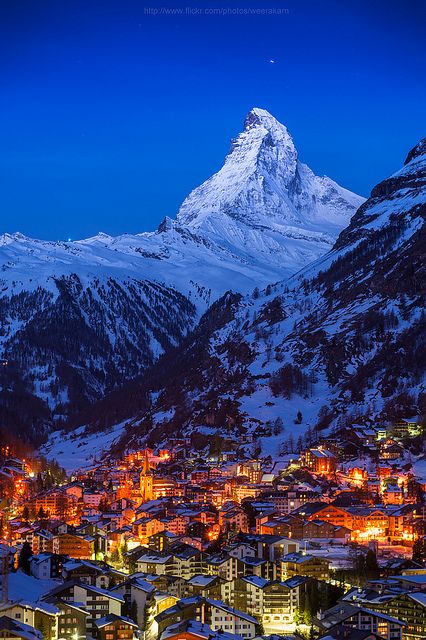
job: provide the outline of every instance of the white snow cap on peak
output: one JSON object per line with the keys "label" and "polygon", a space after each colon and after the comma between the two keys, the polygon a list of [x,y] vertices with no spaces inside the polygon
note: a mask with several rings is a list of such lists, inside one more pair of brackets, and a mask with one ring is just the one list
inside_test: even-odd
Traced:
{"label": "white snow cap on peak", "polygon": [[268,130],[279,127],[286,129],[286,127],[280,123],[278,121],[271,113],[264,109],[255,107],[256,108],[251,109],[247,115],[244,122],[244,129],[247,130],[256,126],[261,125]]}
{"label": "white snow cap on peak", "polygon": [[[328,178],[316,176],[308,167],[300,162],[292,137],[285,126],[266,110],[256,107],[249,112],[244,121],[244,130],[232,140],[229,152],[221,169],[189,194],[181,206],[177,216],[179,225],[223,236],[230,223],[244,224],[244,233],[247,227],[279,230],[280,234],[305,237],[306,233],[317,234],[322,242],[325,236],[330,246],[341,229],[347,226],[350,218],[363,199],[347,191]],[[230,236],[239,236],[243,233],[240,228],[228,232]]]}

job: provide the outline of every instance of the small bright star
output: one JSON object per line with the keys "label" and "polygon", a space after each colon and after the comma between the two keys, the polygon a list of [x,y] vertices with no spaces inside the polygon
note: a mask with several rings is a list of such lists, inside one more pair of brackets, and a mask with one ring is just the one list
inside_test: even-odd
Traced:
{"label": "small bright star", "polygon": [[271,64],[275,64],[275,60],[274,59],[270,59],[269,62]]}

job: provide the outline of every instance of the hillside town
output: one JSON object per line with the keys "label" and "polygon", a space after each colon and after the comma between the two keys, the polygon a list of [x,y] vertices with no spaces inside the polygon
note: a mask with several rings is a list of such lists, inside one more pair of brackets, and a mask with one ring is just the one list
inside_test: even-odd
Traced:
{"label": "hillside town", "polygon": [[20,459],[8,446],[0,451],[0,522],[1,588],[0,637],[10,640],[50,640],[92,638],[99,640],[236,640],[287,638],[313,640],[419,640],[426,637],[426,465],[423,422],[417,417],[400,419],[389,426],[350,425],[322,438],[320,433],[308,434],[299,450],[285,453],[275,460],[270,456],[249,455],[257,446],[248,440],[213,436],[195,449],[193,438],[169,437],[166,448],[130,451],[68,476],[58,464],[35,455]]}

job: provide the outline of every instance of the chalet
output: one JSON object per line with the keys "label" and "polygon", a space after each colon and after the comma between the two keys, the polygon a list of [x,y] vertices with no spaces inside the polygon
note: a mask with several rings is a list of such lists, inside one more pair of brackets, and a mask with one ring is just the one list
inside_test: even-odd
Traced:
{"label": "chalet", "polygon": [[152,535],[164,530],[166,528],[166,524],[159,519],[147,516],[149,517],[142,517],[134,521],[132,525],[132,531],[134,535],[139,538],[141,544],[148,544],[149,539]]}
{"label": "chalet", "polygon": [[256,556],[269,560],[273,562],[278,559],[284,554],[299,550],[299,541],[277,535],[255,534],[246,534],[244,540],[250,543],[256,550]]}
{"label": "chalet", "polygon": [[107,614],[112,614],[121,615],[121,608],[124,603],[124,599],[116,592],[109,591],[90,585],[85,584],[75,581],[69,581],[55,588],[42,598],[48,601],[53,597],[59,598],[61,600],[68,603],[79,603],[82,608],[90,613],[86,620],[86,632],[92,636],[95,629],[95,621],[99,618]]}
{"label": "chalet", "polygon": [[3,614],[0,618],[0,637],[9,640],[42,640],[42,633],[31,626],[13,619]]}
{"label": "chalet", "polygon": [[193,596],[193,597],[181,599],[176,603],[155,616],[153,627],[149,632],[151,634],[160,637],[164,630],[171,625],[173,625],[182,621],[194,619],[206,620],[206,599],[199,596]]}
{"label": "chalet", "polygon": [[215,631],[221,631],[239,636],[244,640],[255,636],[259,624],[257,619],[248,614],[233,608],[220,601],[206,599],[207,604],[210,605],[210,613],[209,618],[211,628]]}
{"label": "chalet", "polygon": [[221,598],[222,584],[228,584],[224,579],[217,575],[208,575],[200,574],[195,576],[194,576],[187,581],[186,590],[188,596],[196,595],[219,599]]}
{"label": "chalet", "polygon": [[165,592],[178,599],[184,598],[188,595],[187,593],[188,581],[178,577],[164,574],[162,575],[151,575],[145,576],[146,581],[153,585],[157,591]]}
{"label": "chalet", "polygon": [[392,432],[394,436],[399,439],[403,439],[407,437],[415,437],[421,435],[422,431],[419,418],[416,416],[409,418],[402,418],[395,422],[392,428]]}
{"label": "chalet", "polygon": [[48,602],[57,608],[59,612],[57,625],[59,637],[66,638],[71,638],[76,636],[83,637],[86,635],[86,623],[90,613],[76,603],[64,601],[58,598],[53,597]]}
{"label": "chalet", "polygon": [[275,580],[271,581],[252,575],[247,575],[222,586],[222,600],[224,600],[239,610],[245,611],[265,624],[287,624],[292,621],[294,613],[299,604],[299,587]]}
{"label": "chalet", "polygon": [[163,631],[159,639],[160,640],[240,640],[238,636],[221,631],[215,631],[207,624],[194,620],[184,620],[168,627]]}
{"label": "chalet", "polygon": [[326,634],[319,637],[318,640],[382,640],[381,636],[368,630],[364,630],[353,628],[348,627],[343,625],[338,625],[331,630],[326,633]]}
{"label": "chalet", "polygon": [[404,448],[392,439],[388,439],[381,442],[380,445],[380,459],[391,462],[397,460],[402,456],[404,452]]}
{"label": "chalet", "polygon": [[67,485],[63,486],[62,489],[67,495],[74,495],[78,500],[83,498],[84,485],[82,483],[76,482],[72,482]]}
{"label": "chalet", "polygon": [[68,521],[75,517],[77,510],[78,499],[75,495],[71,495],[60,489],[52,489],[38,495],[28,503],[29,508],[38,513],[41,509],[51,517],[58,517]]}
{"label": "chalet", "polygon": [[92,562],[84,560],[77,560],[71,559],[64,563],[62,571],[63,578],[67,581],[72,580],[76,580],[85,584],[96,586],[103,589],[108,589],[113,579],[113,575],[109,566],[105,564]]}
{"label": "chalet", "polygon": [[[265,522],[260,529],[262,533],[268,533],[285,536],[289,539],[294,540],[327,539],[335,539],[348,540],[350,536],[350,530],[344,527],[335,525],[330,522],[322,520],[305,520],[299,517],[288,516],[290,517]],[[299,548],[289,548],[288,552],[297,551]]]}
{"label": "chalet", "polygon": [[172,553],[171,561],[166,568],[166,573],[187,579],[202,572],[204,567],[204,554],[198,549],[189,545],[177,542],[170,549]]}
{"label": "chalet", "polygon": [[330,562],[326,559],[299,552],[285,555],[281,559],[280,567],[282,580],[283,579],[291,578],[293,576],[307,576],[315,578],[319,580],[326,580],[329,576],[329,568]]}
{"label": "chalet", "polygon": [[43,602],[35,603],[20,600],[15,602],[3,603],[1,606],[1,615],[5,616],[20,624],[29,625],[35,628],[44,628],[48,634],[57,637],[58,633],[58,626],[59,608]]}
{"label": "chalet", "polygon": [[423,640],[426,636],[426,592],[424,591],[414,591],[396,596],[388,600],[380,607],[380,611],[387,615],[392,616],[404,621],[407,624],[403,631],[403,636],[404,640]]}
{"label": "chalet", "polygon": [[266,495],[271,502],[275,511],[280,515],[286,515],[309,502],[314,502],[318,500],[318,493],[311,489],[303,488],[299,488],[293,489],[268,493]]}
{"label": "chalet", "polygon": [[95,538],[88,536],[84,537],[69,533],[65,533],[54,536],[52,540],[52,552],[61,555],[67,555],[73,558],[82,558],[89,559],[93,556],[95,545]]}
{"label": "chalet", "polygon": [[139,626],[129,618],[115,614],[109,614],[94,621],[94,638],[97,640],[132,640],[137,637],[136,632]]}
{"label": "chalet", "polygon": [[47,552],[37,555],[33,555],[30,559],[30,571],[31,575],[38,579],[60,578],[62,574],[63,565],[70,559],[66,556]]}
{"label": "chalet", "polygon": [[379,494],[381,489],[381,485],[380,480],[374,477],[367,479],[366,486],[366,488],[367,492],[375,494]]}
{"label": "chalet", "polygon": [[197,484],[205,482],[209,479],[209,467],[205,466],[201,466],[191,472],[190,475],[190,480],[192,484]]}
{"label": "chalet", "polygon": [[397,505],[403,504],[404,500],[403,492],[400,486],[396,483],[388,483],[383,490],[382,495],[383,502],[386,504]]}
{"label": "chalet", "polygon": [[157,575],[166,574],[168,567],[172,566],[173,560],[172,553],[150,551],[146,550],[142,555],[140,555],[136,562],[136,571],[144,573],[152,573]]}
{"label": "chalet", "polygon": [[231,580],[241,575],[243,575],[244,571],[242,559],[230,555],[223,552],[207,557],[205,561],[205,571],[207,575],[216,575],[227,581]]}
{"label": "chalet", "polygon": [[321,613],[313,621],[313,627],[320,633],[325,633],[331,631],[337,627],[341,626],[358,629],[377,634],[386,640],[402,640],[402,633],[405,626],[404,622],[383,613],[345,602],[339,602],[337,605]]}
{"label": "chalet", "polygon": [[301,453],[301,462],[302,466],[307,468],[316,473],[325,475],[329,475],[335,472],[337,464],[336,456],[328,450],[323,448],[312,448],[306,450]]}
{"label": "chalet", "polygon": [[338,507],[332,504],[328,504],[321,502],[312,503],[306,504],[293,512],[293,515],[298,515],[309,521],[314,520],[320,520],[331,523],[336,526],[344,527],[349,530],[352,530],[353,526],[353,517],[347,508]]}
{"label": "chalet", "polygon": [[235,508],[224,511],[219,514],[219,524],[227,530],[232,530],[244,532],[248,532],[249,528],[248,517],[244,510],[236,506]]}
{"label": "chalet", "polygon": [[31,543],[33,554],[40,554],[48,552],[52,552],[53,544],[53,533],[42,529],[40,530],[33,531]]}
{"label": "chalet", "polygon": [[250,556],[246,558],[244,556],[241,560],[243,567],[244,575],[252,575],[264,578],[270,580],[276,578],[276,564],[268,560],[268,559]]}
{"label": "chalet", "polygon": [[223,551],[233,557],[237,558],[242,559],[243,557],[256,556],[256,551],[255,547],[250,544],[246,542],[234,542],[225,546],[223,549]]}
{"label": "chalet", "polygon": [[347,507],[346,511],[352,516],[352,538],[356,539],[360,538],[375,539],[382,537],[387,536],[389,531],[389,514],[384,507],[352,506],[354,507]]}
{"label": "chalet", "polygon": [[166,530],[162,530],[148,537],[148,547],[156,551],[162,551],[169,548],[172,543],[176,542],[177,538],[176,534],[175,534],[170,531]]}

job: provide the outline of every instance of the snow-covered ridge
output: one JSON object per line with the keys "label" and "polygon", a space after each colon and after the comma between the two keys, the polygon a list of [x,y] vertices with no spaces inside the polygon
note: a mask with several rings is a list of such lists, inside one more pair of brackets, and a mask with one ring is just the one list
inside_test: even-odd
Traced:
{"label": "snow-covered ridge", "polygon": [[[11,363],[4,386],[12,388],[11,406],[20,426],[20,381],[28,394],[45,404],[38,404],[39,421],[31,419],[30,432],[51,428],[51,415],[67,416],[79,411],[128,380],[143,374],[161,354],[179,345],[210,305],[230,289],[243,294],[273,282],[286,280],[293,274],[328,251],[363,199],[347,191],[326,177],[318,177],[300,161],[290,133],[272,115],[262,109],[253,109],[246,117],[244,129],[233,142],[222,169],[190,194],[183,204],[175,220],[166,217],[155,232],[114,236],[102,233],[83,240],[54,242],[29,238],[19,233],[0,236],[0,358]],[[12,397],[15,383],[17,396]]]}
{"label": "snow-covered ridge", "polygon": [[338,231],[347,225],[352,214],[362,203],[364,199],[342,188],[326,176],[318,177],[306,165],[301,163],[292,138],[286,127],[265,110],[255,108],[247,115],[243,131],[233,142],[222,169],[193,191],[183,203],[177,217],[177,223],[194,228],[212,230],[212,221],[220,215],[220,224],[229,224],[229,219],[239,221],[251,226],[274,227],[285,233],[288,227],[297,227],[301,233],[308,231],[329,234],[332,239]]}
{"label": "snow-covered ridge", "polygon": [[70,242],[53,242],[31,239],[19,233],[0,236],[0,259],[1,277],[6,285],[16,290],[43,286],[51,277],[76,273],[84,280],[96,276],[104,276],[149,278],[176,288],[186,295],[193,295],[199,287],[212,292],[209,301],[218,297],[232,285],[235,290],[245,292],[256,286],[286,278],[329,249],[363,199],[341,187],[328,178],[315,176],[310,169],[299,161],[297,152],[288,130],[265,110],[254,108],[246,117],[243,130],[233,142],[222,169],[190,194],[183,203],[175,220],[166,217],[156,233],[125,234],[115,237],[102,233],[88,239]]}

